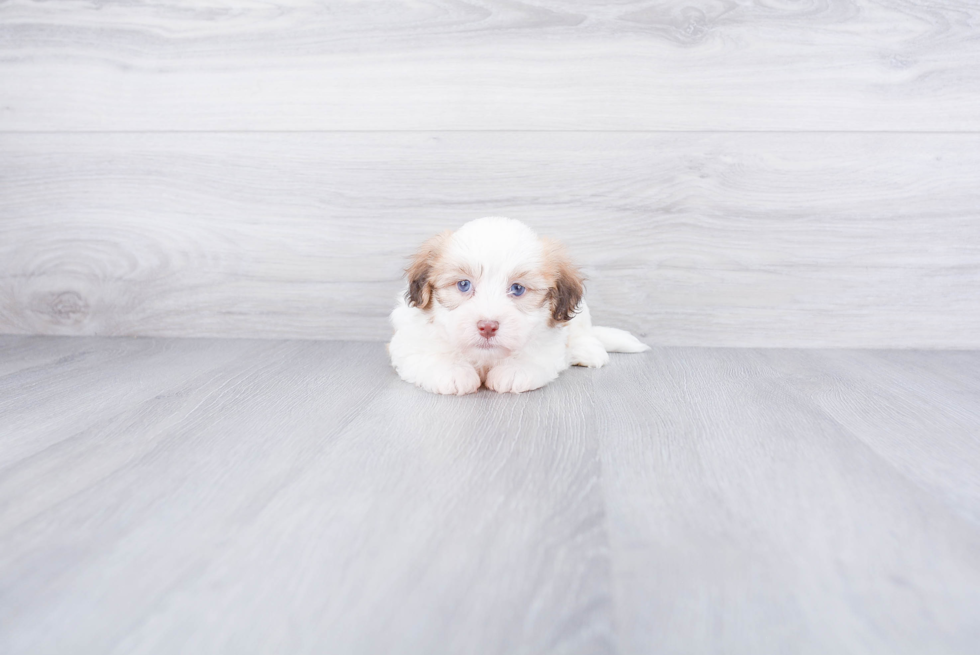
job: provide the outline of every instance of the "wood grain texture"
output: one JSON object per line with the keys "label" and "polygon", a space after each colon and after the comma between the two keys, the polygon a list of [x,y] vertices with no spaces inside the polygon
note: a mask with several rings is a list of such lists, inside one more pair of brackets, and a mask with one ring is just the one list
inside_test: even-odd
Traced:
{"label": "wood grain texture", "polygon": [[380,344],[252,341],[37,339],[8,337],[0,340],[2,358],[20,361],[0,378],[0,410],[5,418],[0,453],[0,652],[11,653],[287,652],[292,653],[601,653],[612,651],[608,549],[605,541],[596,434],[587,428],[589,376],[580,374],[535,396],[447,398],[426,394],[396,379]]}
{"label": "wood grain texture", "polygon": [[0,130],[706,130],[979,130],[980,122],[980,42],[975,37],[980,8],[973,0],[922,3],[905,0],[818,0],[762,2],[658,2],[572,3],[550,0],[515,3],[442,0],[408,3],[212,2],[203,7],[174,2],[124,3],[20,0],[0,3]]}
{"label": "wood grain texture", "polygon": [[542,233],[566,242],[588,276],[588,299],[598,322],[630,329],[650,343],[672,345],[980,348],[980,135],[864,134],[588,134],[380,133],[376,134],[0,134],[0,332],[78,335],[126,335],[384,339],[390,334],[386,316],[401,288],[400,275],[408,255],[425,237],[482,215],[506,215],[524,220]]}
{"label": "wood grain texture", "polygon": [[621,358],[616,367],[597,371],[597,419],[602,427],[603,476],[616,592],[618,643],[628,653],[973,653],[980,626],[975,609],[980,605],[980,503],[976,481],[980,477],[980,385],[950,385],[944,378],[978,366],[980,353],[921,354],[915,367],[901,353],[858,351],[656,349],[645,359]]}
{"label": "wood grain texture", "polygon": [[0,650],[6,654],[207,652],[456,653],[970,653],[976,645],[980,596],[980,352],[669,349],[615,358],[604,370],[570,370],[542,391],[503,397],[484,391],[462,398],[432,396],[396,379],[379,343],[4,337],[0,346]]}

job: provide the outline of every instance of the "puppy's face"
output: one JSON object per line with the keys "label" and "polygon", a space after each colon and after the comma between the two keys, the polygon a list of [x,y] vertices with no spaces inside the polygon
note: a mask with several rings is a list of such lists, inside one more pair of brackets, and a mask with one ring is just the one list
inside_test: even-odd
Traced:
{"label": "puppy's face", "polygon": [[468,223],[455,233],[446,232],[427,241],[415,256],[407,272],[409,282],[408,303],[429,314],[429,320],[443,326],[453,347],[459,350],[482,352],[489,356],[504,356],[522,349],[536,331],[556,327],[571,318],[583,294],[582,277],[571,264],[558,244],[539,238],[525,225],[515,220],[499,218],[484,218]]}

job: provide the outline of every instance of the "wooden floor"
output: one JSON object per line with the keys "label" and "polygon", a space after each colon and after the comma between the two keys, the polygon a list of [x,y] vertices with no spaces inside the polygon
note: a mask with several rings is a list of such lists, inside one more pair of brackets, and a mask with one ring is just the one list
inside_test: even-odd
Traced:
{"label": "wooden floor", "polygon": [[570,371],[544,390],[519,396],[437,397],[397,380],[379,343],[30,337],[0,336],[0,652],[7,653],[639,653],[975,653],[980,627],[980,352],[659,348],[641,356],[615,356],[607,369]]}

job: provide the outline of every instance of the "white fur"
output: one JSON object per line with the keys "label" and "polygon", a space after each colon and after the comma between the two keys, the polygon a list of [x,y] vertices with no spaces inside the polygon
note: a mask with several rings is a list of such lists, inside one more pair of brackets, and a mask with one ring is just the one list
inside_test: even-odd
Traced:
{"label": "white fur", "polygon": [[[649,349],[626,331],[592,326],[588,307],[583,300],[572,320],[552,326],[549,302],[531,303],[532,298],[542,298],[542,274],[545,258],[542,241],[522,222],[504,218],[484,218],[467,223],[449,237],[442,252],[443,260],[467,269],[473,274],[456,276],[470,280],[473,290],[465,294],[458,291],[455,278],[443,284],[440,292],[450,307],[434,299],[428,310],[411,306],[402,295],[390,317],[395,331],[388,348],[392,363],[401,378],[434,393],[463,395],[474,392],[482,385],[498,392],[522,392],[542,387],[571,365],[600,367],[609,362],[608,352],[638,352]],[[481,336],[476,324],[481,320],[499,321],[499,329],[491,340]],[[515,281],[527,287],[530,297],[516,298],[508,292]]]}

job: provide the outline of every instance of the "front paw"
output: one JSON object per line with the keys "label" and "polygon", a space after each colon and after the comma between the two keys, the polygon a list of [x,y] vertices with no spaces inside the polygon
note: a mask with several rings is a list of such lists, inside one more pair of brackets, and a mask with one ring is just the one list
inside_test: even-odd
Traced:
{"label": "front paw", "polygon": [[520,393],[542,387],[553,378],[545,376],[536,371],[509,365],[500,365],[490,370],[486,379],[486,387],[500,393]]}
{"label": "front paw", "polygon": [[465,395],[477,391],[481,383],[479,375],[473,367],[461,364],[434,371],[416,383],[426,390],[434,393],[446,395]]}

